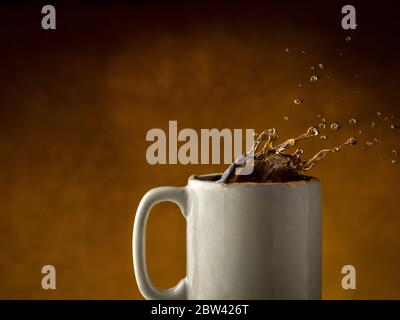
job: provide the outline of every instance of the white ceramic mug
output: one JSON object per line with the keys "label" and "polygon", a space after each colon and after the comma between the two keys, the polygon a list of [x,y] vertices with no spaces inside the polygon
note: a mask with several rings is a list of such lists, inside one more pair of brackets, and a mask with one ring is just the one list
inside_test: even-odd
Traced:
{"label": "white ceramic mug", "polygon": [[[215,182],[220,178],[220,174],[203,176],[190,176],[187,187],[161,187],[150,190],[142,199],[136,212],[133,234],[133,259],[136,279],[142,295],[148,299],[321,299],[321,216],[320,185],[318,179],[313,179],[284,183],[241,183],[223,184]],[[187,275],[173,288],[166,290],[160,290],[153,285],[146,270],[145,247],[145,235],[147,219],[152,206],[162,201],[173,201],[179,206],[187,222]]]}

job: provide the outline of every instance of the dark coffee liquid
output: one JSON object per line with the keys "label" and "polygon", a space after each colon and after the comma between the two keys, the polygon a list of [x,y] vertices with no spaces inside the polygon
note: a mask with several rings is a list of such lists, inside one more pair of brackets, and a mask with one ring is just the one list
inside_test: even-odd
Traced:
{"label": "dark coffee liquid", "polygon": [[[274,145],[278,136],[275,129],[270,129],[263,131],[260,135],[255,134],[254,144],[250,150],[235,160],[227,169],[224,173],[219,182],[223,183],[242,182],[286,182],[306,179],[304,173],[312,168],[316,163],[324,158],[330,153],[339,152],[343,147],[356,144],[355,138],[350,138],[340,146],[328,149],[323,149],[317,153],[309,160],[302,160],[300,156],[304,153],[302,149],[298,149],[293,153],[288,153],[289,149],[297,145],[298,141],[309,139],[319,135],[318,130],[314,127],[310,127],[307,132],[294,139],[289,139],[278,145]],[[245,162],[253,157],[253,173],[246,175],[238,173],[250,164]]]}

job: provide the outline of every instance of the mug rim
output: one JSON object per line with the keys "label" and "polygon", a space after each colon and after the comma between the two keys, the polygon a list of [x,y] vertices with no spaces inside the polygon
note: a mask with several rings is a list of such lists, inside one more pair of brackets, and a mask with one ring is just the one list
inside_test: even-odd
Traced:
{"label": "mug rim", "polygon": [[212,173],[199,175],[194,174],[189,177],[188,183],[196,183],[217,185],[226,186],[245,186],[243,185],[250,186],[248,185],[257,186],[264,186],[269,185],[267,186],[278,185],[301,185],[313,183],[319,183],[320,181],[318,178],[310,176],[303,176],[308,178],[307,180],[305,179],[298,180],[285,182],[243,182],[221,183],[217,184],[215,183],[222,175],[222,173]]}

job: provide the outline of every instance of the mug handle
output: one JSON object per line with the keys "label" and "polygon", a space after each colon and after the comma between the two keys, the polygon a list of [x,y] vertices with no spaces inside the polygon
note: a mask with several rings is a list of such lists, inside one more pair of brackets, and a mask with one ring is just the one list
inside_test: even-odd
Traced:
{"label": "mug handle", "polygon": [[146,299],[155,299],[163,300],[168,299],[172,300],[175,299],[182,300],[187,298],[187,285],[186,278],[180,280],[176,286],[166,290],[159,289],[155,287],[149,277],[147,270],[146,257],[145,253],[146,245],[146,227],[148,218],[150,211],[155,204],[164,201],[170,201],[177,204],[186,219],[186,212],[187,196],[186,187],[159,187],[150,190],[145,194],[140,203],[137,210],[134,223],[133,232],[132,243],[133,261],[136,280],[140,291]]}

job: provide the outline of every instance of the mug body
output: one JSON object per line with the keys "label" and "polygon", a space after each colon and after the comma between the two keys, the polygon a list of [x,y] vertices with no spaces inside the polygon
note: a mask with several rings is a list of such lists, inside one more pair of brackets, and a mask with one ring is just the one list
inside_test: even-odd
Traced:
{"label": "mug body", "polygon": [[200,176],[192,176],[189,180],[187,188],[187,293],[187,299],[321,299],[321,214],[320,185],[318,179],[313,179],[283,183],[241,183],[223,184],[214,182],[220,178],[220,174]]}

